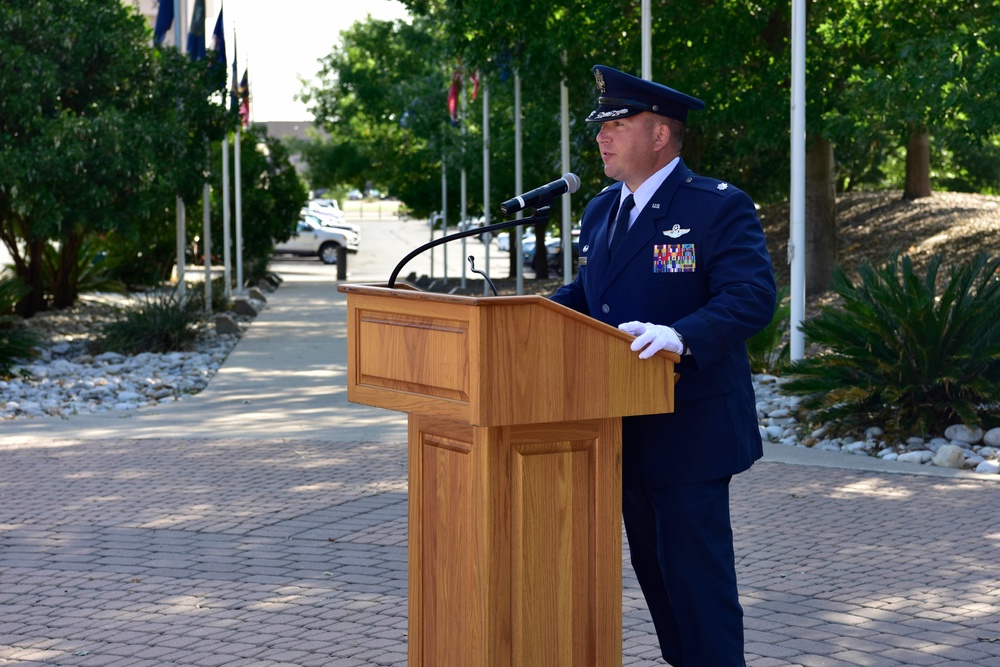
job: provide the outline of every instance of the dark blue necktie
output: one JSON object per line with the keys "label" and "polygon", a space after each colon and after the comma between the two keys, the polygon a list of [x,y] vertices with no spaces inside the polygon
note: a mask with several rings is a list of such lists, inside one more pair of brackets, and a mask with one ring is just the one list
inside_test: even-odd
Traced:
{"label": "dark blue necktie", "polygon": [[629,194],[622,203],[616,219],[614,232],[609,251],[610,256],[613,257],[616,251],[622,242],[628,229],[630,212],[634,205],[633,195]]}

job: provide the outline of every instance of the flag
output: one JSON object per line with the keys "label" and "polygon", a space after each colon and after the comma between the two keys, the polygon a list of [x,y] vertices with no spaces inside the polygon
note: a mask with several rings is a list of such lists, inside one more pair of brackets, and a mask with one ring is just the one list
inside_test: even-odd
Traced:
{"label": "flag", "polygon": [[458,100],[462,85],[462,75],[460,69],[456,69],[452,75],[451,85],[448,94],[448,108],[452,126],[457,127],[459,123],[458,118],[459,105]]}
{"label": "flag", "polygon": [[161,46],[166,34],[171,28],[174,18],[174,11],[173,0],[160,0],[156,23],[154,30],[154,43],[157,47]]}
{"label": "flag", "polygon": [[231,72],[230,105],[229,109],[234,110],[238,108],[238,98],[237,94],[238,90],[237,67],[237,59],[238,51],[236,41],[236,36],[234,31],[234,58],[232,63]]}
{"label": "flag", "polygon": [[473,89],[471,98],[473,102],[476,100],[479,88],[479,77],[478,70],[475,70],[471,75],[471,79],[473,83]]}
{"label": "flag", "polygon": [[216,52],[216,62],[224,66],[227,62],[227,58],[223,22],[223,12],[220,5],[220,10],[216,24],[213,33],[212,49]]}
{"label": "flag", "polygon": [[188,55],[194,60],[200,60],[205,58],[206,53],[205,30],[205,0],[195,0],[193,11],[188,34],[187,49]]}
{"label": "flag", "polygon": [[239,92],[240,102],[239,111],[243,127],[249,127],[250,121],[250,98],[248,80],[248,70],[245,68],[244,73],[239,85]]}

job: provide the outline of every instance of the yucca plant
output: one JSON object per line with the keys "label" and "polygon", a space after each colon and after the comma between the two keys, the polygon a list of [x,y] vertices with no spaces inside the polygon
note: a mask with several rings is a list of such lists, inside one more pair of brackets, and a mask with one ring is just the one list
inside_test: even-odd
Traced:
{"label": "yucca plant", "polygon": [[14,305],[28,293],[29,289],[20,278],[12,275],[0,276],[0,376],[6,377],[10,375],[15,361],[33,358],[37,353],[37,348],[41,341],[41,336],[35,331],[25,326],[22,318],[13,313]]}
{"label": "yucca plant", "polygon": [[860,266],[858,284],[853,284],[842,270],[836,270],[831,288],[843,298],[840,306],[823,308],[817,317],[801,325],[807,343],[822,347],[822,353],[793,363],[787,370],[791,380],[781,386],[785,393],[803,396],[802,406],[812,410],[807,419],[812,423],[830,423],[835,431],[846,432],[853,427],[876,423],[899,435],[938,432],[951,423],[980,424],[983,417],[995,415],[1000,397],[1000,259],[979,255],[968,263],[951,268],[948,282],[938,294],[940,254],[930,260],[924,277],[917,276],[910,257],[896,255],[878,269],[868,264]]}
{"label": "yucca plant", "polygon": [[187,350],[191,348],[197,336],[199,326],[205,319],[195,300],[180,298],[175,292],[148,297],[121,309],[119,318],[103,326],[97,345],[103,351],[111,351],[123,354],[136,354],[144,352],[154,352],[158,353]]}
{"label": "yucca plant", "polygon": [[747,347],[750,360],[751,371],[755,373],[769,373],[780,374],[789,361],[789,348],[787,342],[783,342],[784,335],[787,329],[790,312],[789,288],[786,284],[779,288],[777,295],[777,305],[771,321],[765,328],[756,334],[747,341]]}

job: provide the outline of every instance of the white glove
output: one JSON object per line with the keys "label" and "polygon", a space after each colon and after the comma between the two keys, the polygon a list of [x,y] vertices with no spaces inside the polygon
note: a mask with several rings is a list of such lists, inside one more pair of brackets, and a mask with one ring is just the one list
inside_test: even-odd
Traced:
{"label": "white glove", "polygon": [[618,328],[623,331],[638,337],[631,343],[631,350],[636,351],[642,350],[639,355],[639,359],[647,359],[651,357],[657,352],[664,349],[674,352],[679,355],[683,353],[684,347],[682,340],[675,330],[668,326],[634,321],[620,324]]}

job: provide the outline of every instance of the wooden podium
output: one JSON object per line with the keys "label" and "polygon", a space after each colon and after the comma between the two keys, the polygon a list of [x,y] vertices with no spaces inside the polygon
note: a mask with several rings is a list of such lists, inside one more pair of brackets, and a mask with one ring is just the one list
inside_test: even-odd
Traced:
{"label": "wooden podium", "polygon": [[675,354],[663,352],[643,361],[629,347],[634,337],[539,296],[473,298],[363,285],[342,285],[348,308],[348,398],[354,402],[408,413],[409,507],[408,596],[408,667],[614,667],[622,662],[621,416],[672,411]]}

